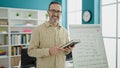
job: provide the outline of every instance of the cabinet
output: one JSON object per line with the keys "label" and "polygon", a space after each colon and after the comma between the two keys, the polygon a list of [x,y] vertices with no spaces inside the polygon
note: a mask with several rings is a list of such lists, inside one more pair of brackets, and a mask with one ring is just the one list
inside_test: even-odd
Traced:
{"label": "cabinet", "polygon": [[39,25],[45,21],[48,20],[46,13],[47,12],[42,10],[38,10],[22,9],[10,8],[6,8],[0,7],[0,67],[5,66],[3,67],[9,68],[13,68],[17,66],[18,66],[21,56],[21,49],[23,48],[27,48],[29,46],[29,42],[31,37],[32,30],[38,25]]}

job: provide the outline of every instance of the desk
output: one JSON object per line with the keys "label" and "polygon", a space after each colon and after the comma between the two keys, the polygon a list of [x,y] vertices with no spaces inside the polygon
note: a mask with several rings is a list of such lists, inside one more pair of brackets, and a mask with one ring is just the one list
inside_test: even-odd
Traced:
{"label": "desk", "polygon": [[66,62],[66,68],[74,68],[73,65],[73,61],[71,60],[67,61]]}

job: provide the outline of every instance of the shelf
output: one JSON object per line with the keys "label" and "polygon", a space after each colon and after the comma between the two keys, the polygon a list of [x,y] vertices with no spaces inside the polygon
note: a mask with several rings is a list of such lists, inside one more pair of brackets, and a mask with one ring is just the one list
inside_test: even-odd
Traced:
{"label": "shelf", "polygon": [[8,17],[0,17],[0,19],[8,19]]}
{"label": "shelf", "polygon": [[32,19],[28,18],[13,18],[10,20],[30,20],[28,21],[32,20],[36,20],[38,19],[34,19],[30,18]]}
{"label": "shelf", "polygon": [[17,33],[9,33],[12,34],[32,34],[32,32],[19,32]]}
{"label": "shelf", "polygon": [[33,25],[33,26],[21,25],[12,25],[9,27],[17,27],[15,28],[19,27],[22,28],[23,27],[27,27],[25,28],[29,27],[33,27],[31,28],[37,27]]}
{"label": "shelf", "polygon": [[8,25],[0,25],[0,27],[8,27]]}
{"label": "shelf", "polygon": [[13,57],[21,57],[21,55],[12,55],[14,56],[10,56]]}
{"label": "shelf", "polygon": [[28,46],[30,44],[11,44],[11,46]]}
{"label": "shelf", "polygon": [[0,55],[0,59],[6,58],[10,58],[6,55],[2,55],[4,56]]}
{"label": "shelf", "polygon": [[10,34],[8,33],[0,32],[0,34],[4,34],[2,35],[6,34]]}
{"label": "shelf", "polygon": [[8,45],[0,45],[0,47],[8,47]]}

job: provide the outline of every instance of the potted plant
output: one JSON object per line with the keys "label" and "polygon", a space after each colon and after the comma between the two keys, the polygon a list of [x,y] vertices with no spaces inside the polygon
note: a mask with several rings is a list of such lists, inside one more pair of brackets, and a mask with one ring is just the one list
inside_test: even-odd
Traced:
{"label": "potted plant", "polygon": [[29,12],[28,17],[31,18],[32,16],[31,12],[30,14]]}
{"label": "potted plant", "polygon": [[16,13],[17,18],[20,14],[18,13]]}

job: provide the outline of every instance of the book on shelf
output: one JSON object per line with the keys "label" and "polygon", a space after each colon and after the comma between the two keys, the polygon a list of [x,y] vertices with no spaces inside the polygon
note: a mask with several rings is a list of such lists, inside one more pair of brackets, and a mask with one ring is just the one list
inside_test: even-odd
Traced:
{"label": "book on shelf", "polygon": [[0,56],[6,55],[6,51],[1,49],[0,50]]}
{"label": "book on shelf", "polygon": [[72,47],[77,44],[81,42],[79,41],[72,40],[67,43],[61,46],[61,48],[65,48],[70,46],[71,47]]}
{"label": "book on shelf", "polygon": [[11,33],[20,33],[20,31],[11,31]]}
{"label": "book on shelf", "polygon": [[4,45],[7,45],[8,43],[8,35],[4,35]]}
{"label": "book on shelf", "polygon": [[23,32],[28,33],[26,32],[31,32],[32,34],[32,29],[24,29]]}
{"label": "book on shelf", "polygon": [[11,37],[11,43],[14,44],[28,44],[30,40],[31,36],[31,34],[12,34]]}
{"label": "book on shelf", "polygon": [[21,49],[23,48],[22,44],[21,46],[12,46],[11,49],[11,56],[21,55]]}

